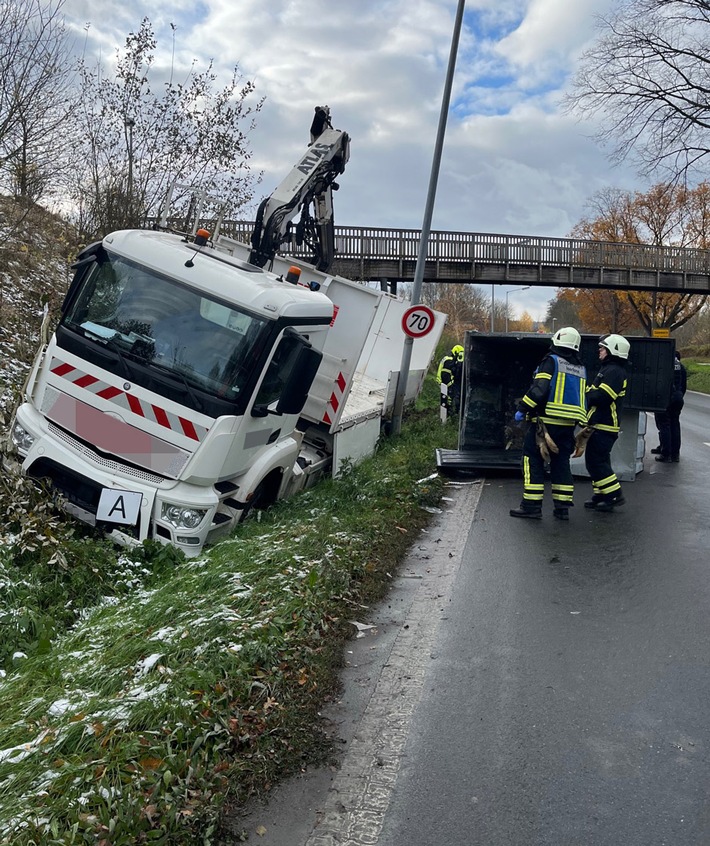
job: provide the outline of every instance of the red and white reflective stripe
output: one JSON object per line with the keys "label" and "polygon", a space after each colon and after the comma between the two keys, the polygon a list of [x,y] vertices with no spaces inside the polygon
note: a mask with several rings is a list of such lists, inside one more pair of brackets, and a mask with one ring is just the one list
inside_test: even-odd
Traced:
{"label": "red and white reflective stripe", "polygon": [[192,440],[201,442],[207,434],[208,429],[188,419],[160,407],[144,401],[122,389],[118,388],[53,357],[50,367],[51,372],[55,375],[66,379],[73,384],[142,418],[152,421],[169,430],[180,433]]}
{"label": "red and white reflective stripe", "polygon": [[335,386],[326,407],[327,408],[321,421],[331,426],[343,400],[345,390],[347,383],[345,377],[340,371],[335,381]]}

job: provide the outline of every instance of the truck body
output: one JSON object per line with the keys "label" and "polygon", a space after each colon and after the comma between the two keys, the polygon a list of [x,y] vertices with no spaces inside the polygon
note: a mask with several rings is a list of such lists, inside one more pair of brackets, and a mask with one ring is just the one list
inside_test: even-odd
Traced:
{"label": "truck body", "polygon": [[[231,531],[248,512],[311,486],[316,480],[372,453],[393,403],[404,341],[401,319],[409,303],[309,265],[272,255],[269,270],[254,262],[255,242],[249,245],[196,228],[190,233],[153,230],[126,230],[113,233],[81,252],[56,330],[38,352],[9,432],[13,466],[31,477],[49,480],[70,512],[83,521],[103,528],[118,543],[130,546],[149,538],[174,545],[190,556]],[[410,401],[417,395],[446,319],[438,313],[433,332],[414,343],[407,393]]]}

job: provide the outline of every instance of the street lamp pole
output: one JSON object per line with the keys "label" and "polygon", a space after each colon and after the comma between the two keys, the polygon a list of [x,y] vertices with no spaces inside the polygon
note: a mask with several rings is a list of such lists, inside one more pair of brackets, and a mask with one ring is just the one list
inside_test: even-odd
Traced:
{"label": "street lamp pole", "polygon": [[508,297],[511,292],[520,291],[529,289],[532,286],[525,286],[523,287],[513,288],[507,291],[506,292],[505,322],[505,329],[506,335],[508,332]]}
{"label": "street lamp pole", "polygon": [[[457,8],[442,99],[433,159],[416,263],[411,299],[413,305],[419,304],[421,294],[433,212],[441,160],[459,41],[465,6],[465,0],[458,0]],[[412,355],[413,337],[406,336],[404,344],[391,421],[391,433],[395,436],[400,434],[408,378]]]}
{"label": "street lamp pole", "polygon": [[552,332],[553,336],[555,332],[555,326],[557,319],[558,318],[553,317],[552,320]]}

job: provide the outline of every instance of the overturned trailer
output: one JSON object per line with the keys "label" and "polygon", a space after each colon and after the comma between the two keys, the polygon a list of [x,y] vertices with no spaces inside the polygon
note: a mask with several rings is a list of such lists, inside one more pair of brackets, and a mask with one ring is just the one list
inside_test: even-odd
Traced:
{"label": "overturned trailer", "polygon": [[[535,368],[550,347],[551,336],[536,334],[506,334],[467,332],[465,339],[464,381],[459,420],[458,450],[437,449],[437,464],[440,472],[451,475],[459,472],[516,470],[520,467],[523,437],[528,424],[514,423],[514,415],[519,401],[530,385]],[[673,375],[675,340],[628,336],[631,346],[628,365],[628,385],[621,418],[621,433],[612,453],[612,466],[619,479],[630,481],[642,470],[645,445],[646,413],[666,409]],[[583,335],[580,353],[591,383],[599,368],[598,335]],[[587,476],[583,459],[572,459],[572,472],[578,476]]]}

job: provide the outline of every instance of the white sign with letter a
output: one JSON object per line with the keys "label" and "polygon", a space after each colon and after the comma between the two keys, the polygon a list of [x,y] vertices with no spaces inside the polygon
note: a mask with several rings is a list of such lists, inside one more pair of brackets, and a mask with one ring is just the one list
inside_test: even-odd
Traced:
{"label": "white sign with letter a", "polygon": [[137,523],[139,511],[142,499],[142,494],[138,492],[104,488],[101,494],[96,516],[96,520],[122,524],[133,525]]}

